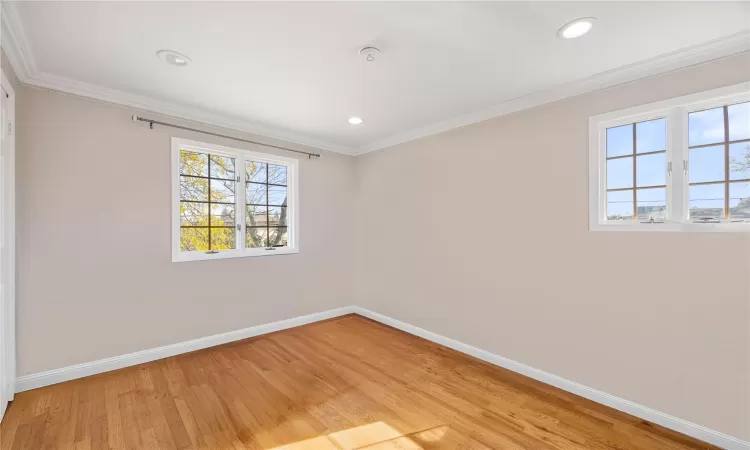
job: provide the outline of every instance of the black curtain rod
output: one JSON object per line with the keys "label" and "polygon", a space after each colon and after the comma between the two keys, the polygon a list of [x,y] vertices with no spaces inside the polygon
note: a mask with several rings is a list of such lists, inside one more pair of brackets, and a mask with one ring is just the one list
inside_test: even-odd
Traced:
{"label": "black curtain rod", "polygon": [[150,124],[150,128],[153,129],[154,124],[189,131],[195,132],[218,137],[230,139],[247,143],[255,144],[282,150],[307,155],[311,160],[313,157],[320,158],[321,154],[307,152],[288,148],[264,143],[240,138],[222,134],[216,133],[168,123],[155,120],[134,115],[132,117],[133,121],[146,122]]}

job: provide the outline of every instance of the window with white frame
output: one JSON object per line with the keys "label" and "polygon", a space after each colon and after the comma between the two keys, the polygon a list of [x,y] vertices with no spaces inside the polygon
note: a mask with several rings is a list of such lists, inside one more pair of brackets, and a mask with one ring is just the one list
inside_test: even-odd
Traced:
{"label": "window with white frame", "polygon": [[173,138],[172,143],[172,245],[173,261],[185,261],[294,253],[298,252],[297,225],[297,182],[298,160],[256,152]]}
{"label": "window with white frame", "polygon": [[590,121],[590,230],[750,231],[750,82],[738,85],[592,117]]}

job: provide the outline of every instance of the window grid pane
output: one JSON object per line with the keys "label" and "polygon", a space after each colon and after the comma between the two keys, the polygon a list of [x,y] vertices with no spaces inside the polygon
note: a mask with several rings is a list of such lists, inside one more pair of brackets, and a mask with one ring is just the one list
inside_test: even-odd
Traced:
{"label": "window grid pane", "polygon": [[181,218],[180,251],[202,251],[236,249],[234,208],[236,186],[235,171],[235,158],[181,150],[180,155],[180,169],[182,185],[187,185],[190,179],[197,186],[205,187],[205,195],[194,196],[180,201]]}
{"label": "window grid pane", "polygon": [[733,219],[745,220],[750,219],[750,182],[732,182],[730,185],[730,196],[729,200],[730,212],[730,217]]}
{"label": "window grid pane", "polygon": [[633,220],[634,204],[633,200],[634,196],[632,189],[628,189],[624,190],[607,192],[607,206],[606,210],[607,220]]}
{"label": "window grid pane", "polygon": [[641,221],[662,221],[666,219],[667,204],[666,201],[666,188],[639,188],[636,193],[637,199],[636,210],[638,217]]}
{"label": "window grid pane", "polygon": [[718,144],[726,141],[726,130],[724,126],[724,119],[727,109],[720,107],[691,112],[688,116],[688,144],[691,148],[702,145]]}
{"label": "window grid pane", "polygon": [[[750,168],[750,155],[745,155],[745,147],[750,140],[746,136],[745,125],[740,119],[745,119],[748,102],[735,105],[727,105],[708,110],[689,113],[690,133],[690,144],[688,152],[690,160],[689,171],[689,201],[691,218],[719,218],[728,219],[739,216],[744,218],[744,206],[747,201],[733,192],[742,183],[750,181],[746,171]],[[699,172],[699,168],[712,167],[713,170]],[[741,207],[737,208],[738,202],[742,202]],[[722,177],[717,176],[720,170]],[[710,120],[705,119],[710,115]],[[707,197],[708,192],[712,193]]]}
{"label": "window grid pane", "polygon": [[714,219],[726,216],[725,205],[725,183],[721,183],[713,183],[707,184],[691,185],[689,189],[690,205],[690,217],[696,219]]}
{"label": "window grid pane", "polygon": [[287,175],[288,167],[284,165],[258,162],[247,160],[245,169],[248,176],[246,182],[246,212],[245,244],[246,248],[260,248],[283,247],[288,245],[287,194],[288,184]]}
{"label": "window grid pane", "polygon": [[737,180],[741,180],[750,179],[750,141],[747,142],[735,143],[729,145],[730,165],[730,179],[734,181]]}
{"label": "window grid pane", "polygon": [[636,128],[636,153],[640,154],[666,151],[666,117],[657,119],[640,122],[635,124]]}
{"label": "window grid pane", "polygon": [[[657,202],[644,192],[644,200],[639,201],[638,197],[643,188],[660,188],[666,193],[666,118],[660,118],[607,129],[607,145],[612,141],[609,134],[610,130],[616,131],[618,149],[611,153],[607,149],[607,220],[638,220],[640,211],[648,219],[666,219],[666,199]],[[643,165],[649,160],[657,167],[647,167]],[[627,143],[631,148],[625,153],[623,142]],[[658,166],[663,166],[663,179],[659,172]],[[639,176],[638,169],[639,164],[642,172],[644,176]],[[625,136],[625,129],[630,136]],[[626,192],[629,198],[625,199]]]}
{"label": "window grid pane", "polygon": [[750,102],[738,103],[740,104],[729,105],[727,109],[729,126],[728,127],[728,131],[729,141],[735,141],[750,140]]}

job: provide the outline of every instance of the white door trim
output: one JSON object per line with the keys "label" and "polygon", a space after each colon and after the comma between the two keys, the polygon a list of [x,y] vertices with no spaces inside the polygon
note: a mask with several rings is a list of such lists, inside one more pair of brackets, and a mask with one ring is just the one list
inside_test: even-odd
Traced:
{"label": "white door trim", "polygon": [[[0,219],[2,223],[0,237],[0,314],[0,356],[2,360],[0,376],[0,421],[3,416],[8,402],[14,399],[16,375],[15,326],[15,149],[15,93],[5,73],[0,68],[0,82],[2,87],[8,95],[6,107],[7,123],[2,123],[2,132],[5,137],[0,146],[0,165],[2,186],[0,186]],[[1,89],[0,95],[5,95]]]}

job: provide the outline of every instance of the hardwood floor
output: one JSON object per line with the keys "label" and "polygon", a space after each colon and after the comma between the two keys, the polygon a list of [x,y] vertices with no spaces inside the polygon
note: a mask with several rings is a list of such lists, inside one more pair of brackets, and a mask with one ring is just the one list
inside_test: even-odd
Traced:
{"label": "hardwood floor", "polygon": [[18,394],[0,427],[0,450],[9,449],[279,449],[292,450],[389,449],[652,449],[667,450],[716,448],[560,390],[358,316],[351,315]]}

